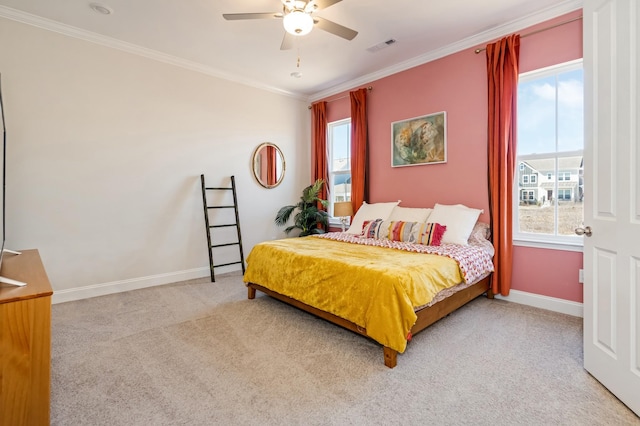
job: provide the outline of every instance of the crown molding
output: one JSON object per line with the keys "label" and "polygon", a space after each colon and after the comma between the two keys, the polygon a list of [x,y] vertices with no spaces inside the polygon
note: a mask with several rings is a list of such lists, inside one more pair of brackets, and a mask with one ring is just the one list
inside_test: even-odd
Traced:
{"label": "crown molding", "polygon": [[85,30],[31,14],[4,6],[0,6],[0,17],[12,20],[71,37],[136,55],[157,61],[233,82],[306,101],[306,97],[271,86],[262,84],[253,80],[240,78],[236,76],[196,62],[190,61],[167,54]]}
{"label": "crown molding", "polygon": [[43,29],[147,58],[236,83],[305,101],[311,102],[328,97],[417,66],[427,63],[472,47],[483,46],[488,42],[522,29],[579,9],[583,7],[583,0],[567,0],[559,5],[552,7],[480,33],[386,68],[337,85],[323,91],[307,96],[284,90],[249,79],[245,79],[196,62],[190,61],[167,54],[68,25],[11,8],[0,5],[0,17],[34,26]]}
{"label": "crown molding", "polygon": [[583,8],[583,0],[568,0],[560,4],[526,16],[459,41],[428,52],[424,54],[375,72],[310,95],[307,101],[312,102],[332,96],[370,83],[374,81],[444,57],[470,48],[483,47],[487,43],[517,31],[579,9]]}

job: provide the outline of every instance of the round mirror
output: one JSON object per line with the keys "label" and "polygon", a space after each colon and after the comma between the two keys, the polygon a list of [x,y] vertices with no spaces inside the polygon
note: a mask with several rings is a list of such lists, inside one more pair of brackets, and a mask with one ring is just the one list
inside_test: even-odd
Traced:
{"label": "round mirror", "polygon": [[272,188],[277,186],[282,182],[285,171],[285,162],[284,157],[280,149],[274,144],[266,142],[259,145],[254,152],[253,159],[253,172],[255,177],[259,184],[266,188]]}

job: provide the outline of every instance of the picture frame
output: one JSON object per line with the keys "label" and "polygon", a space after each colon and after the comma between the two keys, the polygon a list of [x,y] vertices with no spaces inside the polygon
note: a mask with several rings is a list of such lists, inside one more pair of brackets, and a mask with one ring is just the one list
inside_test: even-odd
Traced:
{"label": "picture frame", "polygon": [[434,113],[391,123],[391,167],[397,167],[447,163],[446,116],[446,111]]}

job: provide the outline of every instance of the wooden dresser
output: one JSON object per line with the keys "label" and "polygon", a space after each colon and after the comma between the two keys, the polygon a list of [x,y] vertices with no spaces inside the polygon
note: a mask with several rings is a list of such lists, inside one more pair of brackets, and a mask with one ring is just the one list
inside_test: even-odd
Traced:
{"label": "wooden dresser", "polygon": [[49,425],[50,408],[50,362],[51,340],[51,299],[52,291],[49,281],[37,250],[24,250],[19,256],[5,252],[0,272],[1,276],[28,283],[23,288],[0,283],[0,425],[14,426],[21,425]]}

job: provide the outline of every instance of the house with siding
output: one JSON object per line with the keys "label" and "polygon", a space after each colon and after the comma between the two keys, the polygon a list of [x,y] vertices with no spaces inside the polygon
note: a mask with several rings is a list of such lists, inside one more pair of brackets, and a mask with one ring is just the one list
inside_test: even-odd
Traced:
{"label": "house with siding", "polygon": [[584,161],[582,156],[559,158],[557,168],[554,159],[538,159],[519,161],[517,171],[518,197],[521,204],[537,204],[541,205],[549,203],[556,198],[560,201],[582,202],[583,198],[583,167]]}

